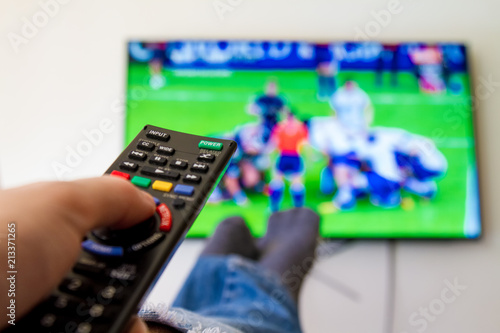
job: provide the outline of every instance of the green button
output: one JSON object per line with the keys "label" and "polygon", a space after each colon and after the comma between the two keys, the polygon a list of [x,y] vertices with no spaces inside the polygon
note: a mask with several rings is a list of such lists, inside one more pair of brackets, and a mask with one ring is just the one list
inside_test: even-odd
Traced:
{"label": "green button", "polygon": [[150,186],[151,181],[150,179],[138,176],[134,176],[131,181],[132,183],[133,184],[137,186],[146,188]]}
{"label": "green button", "polygon": [[220,151],[223,147],[223,144],[218,142],[215,142],[203,140],[201,142],[200,140],[199,147],[201,149],[207,149]]}

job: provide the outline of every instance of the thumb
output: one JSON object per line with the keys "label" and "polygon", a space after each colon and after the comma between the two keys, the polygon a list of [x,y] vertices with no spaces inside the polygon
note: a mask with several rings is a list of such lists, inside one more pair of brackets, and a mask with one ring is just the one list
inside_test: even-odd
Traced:
{"label": "thumb", "polygon": [[149,333],[147,326],[144,321],[136,316],[135,315],[132,319],[132,323],[131,327],[128,332],[129,333]]}
{"label": "thumb", "polygon": [[73,182],[75,193],[73,198],[65,207],[80,217],[78,225],[82,234],[99,227],[112,226],[116,228],[126,228],[143,221],[153,215],[156,206],[151,195],[133,185],[128,181],[117,177],[107,176],[102,177],[80,180]]}

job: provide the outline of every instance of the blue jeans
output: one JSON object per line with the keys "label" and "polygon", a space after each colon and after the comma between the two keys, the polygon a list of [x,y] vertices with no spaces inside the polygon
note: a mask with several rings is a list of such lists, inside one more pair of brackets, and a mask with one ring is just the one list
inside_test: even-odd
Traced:
{"label": "blue jeans", "polygon": [[183,332],[247,333],[301,333],[296,305],[286,288],[281,282],[278,276],[264,269],[254,262],[238,256],[230,256],[201,256],[189,276],[171,308],[163,309],[141,309],[140,315],[143,319],[169,325],[178,329]]}

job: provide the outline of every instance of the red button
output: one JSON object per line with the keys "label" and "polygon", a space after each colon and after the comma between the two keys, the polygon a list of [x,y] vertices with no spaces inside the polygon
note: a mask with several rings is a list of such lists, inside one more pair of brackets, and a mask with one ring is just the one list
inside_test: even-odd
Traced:
{"label": "red button", "polygon": [[130,180],[131,176],[129,174],[115,170],[111,172],[111,175],[114,176],[121,177],[127,180]]}
{"label": "red button", "polygon": [[161,221],[160,226],[160,230],[164,232],[169,232],[172,226],[172,215],[169,209],[166,205],[162,203],[158,206],[157,206],[156,210],[160,217]]}

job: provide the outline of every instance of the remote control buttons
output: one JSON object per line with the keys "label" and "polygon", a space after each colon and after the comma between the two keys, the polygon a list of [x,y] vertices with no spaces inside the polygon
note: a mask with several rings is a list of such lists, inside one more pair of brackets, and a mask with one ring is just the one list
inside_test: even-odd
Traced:
{"label": "remote control buttons", "polygon": [[46,313],[40,321],[40,325],[45,329],[50,331],[42,331],[45,332],[69,332],[69,328],[73,333],[95,333],[102,332],[102,326],[100,330],[88,322],[78,323],[68,318],[58,317],[51,313]]}
{"label": "remote control buttons", "polygon": [[[68,329],[75,333],[92,333],[103,332],[102,327],[100,329],[94,326],[88,322],[80,322],[72,320],[68,317],[57,316],[53,313],[45,313],[41,318],[39,323],[42,328],[44,328],[43,332],[68,332]],[[74,308],[75,313],[78,311]]]}
{"label": "remote control buttons", "polygon": [[179,179],[180,175],[178,172],[173,171],[169,171],[161,168],[157,168],[145,166],[141,169],[141,173],[145,174],[146,175],[155,176],[155,177],[168,179],[177,180]]}
{"label": "remote control buttons", "polygon": [[167,163],[167,158],[160,156],[152,156],[149,161],[150,164],[158,165],[161,166],[165,166]]}
{"label": "remote control buttons", "polygon": [[111,172],[111,175],[116,177],[120,177],[126,179],[126,180],[130,180],[131,177],[130,174],[125,173],[115,170]]}
{"label": "remote control buttons", "polygon": [[206,173],[207,172],[209,168],[207,164],[201,163],[194,163],[191,168],[191,171],[202,173]]}
{"label": "remote control buttons", "polygon": [[109,303],[118,299],[119,290],[115,287],[113,286],[107,286],[98,292],[98,298],[99,298],[105,302],[102,303]]}
{"label": "remote control buttons", "polygon": [[192,196],[194,193],[194,187],[186,185],[178,184],[174,189],[174,193],[187,196]]}
{"label": "remote control buttons", "polygon": [[129,171],[135,172],[138,170],[139,166],[137,163],[126,161],[125,161],[120,164],[120,169],[126,170]]}
{"label": "remote control buttons", "polygon": [[207,149],[212,150],[221,151],[223,147],[223,143],[216,142],[203,140],[201,142],[200,140],[198,147],[201,149]]}
{"label": "remote control buttons", "polygon": [[134,150],[133,150],[129,153],[128,157],[131,159],[137,160],[139,161],[143,161],[147,159],[147,154],[143,152]]}
{"label": "remote control buttons", "polygon": [[40,324],[43,328],[50,329],[55,327],[58,323],[58,319],[55,314],[50,313],[46,313],[48,314],[43,315],[40,320]]}
{"label": "remote control buttons", "polygon": [[148,138],[155,139],[161,141],[167,142],[171,136],[167,133],[155,130],[149,130],[146,135]]}
{"label": "remote control buttons", "polygon": [[[163,239],[165,235],[162,233],[155,233],[146,239],[140,242],[136,243],[132,245],[127,248],[127,253],[136,253],[150,248],[155,245]],[[161,226],[160,229],[161,231]]]}
{"label": "remote control buttons", "polygon": [[178,169],[183,169],[181,170],[187,169],[188,165],[188,163],[184,161],[180,160],[176,160],[170,163],[170,167]]}
{"label": "remote control buttons", "polygon": [[131,181],[132,183],[133,184],[137,186],[147,188],[151,184],[151,180],[150,179],[138,176],[134,176]]}
{"label": "remote control buttons", "polygon": [[120,229],[102,228],[92,231],[92,234],[101,241],[107,244],[112,245],[126,245],[133,244],[139,241],[141,241],[147,238],[155,232],[157,223],[155,215],[140,223],[128,228],[124,229]]}
{"label": "remote control buttons", "polygon": [[154,143],[142,140],[141,139],[137,145],[137,149],[145,150],[148,151],[152,151],[155,149],[155,145]]}
{"label": "remote control buttons", "polygon": [[201,181],[201,177],[198,175],[190,174],[186,174],[183,179],[184,182],[189,183],[199,184]]}
{"label": "remote control buttons", "polygon": [[82,248],[88,252],[96,255],[103,256],[118,257],[123,256],[123,248],[121,247],[115,246],[111,246],[99,244],[91,240],[87,240],[82,243]]}
{"label": "remote control buttons", "polygon": [[141,140],[140,140],[137,146],[138,149],[149,151],[153,151],[155,147],[156,146],[152,143],[147,141]]}
{"label": "remote control buttons", "polygon": [[46,313],[40,320],[40,325],[44,330],[41,332],[68,332],[70,331],[76,333],[94,333],[103,332],[101,326],[101,329],[94,327],[88,322],[84,322],[78,323],[78,321],[71,320],[67,317],[59,317],[52,313]]}
{"label": "remote control buttons", "polygon": [[175,153],[175,149],[171,147],[165,146],[160,146],[162,145],[158,146],[156,153],[157,152],[159,154],[169,156],[173,155]]}
{"label": "remote control buttons", "polygon": [[78,260],[78,261],[73,268],[73,272],[86,275],[99,275],[103,274],[106,268],[106,264],[104,262],[98,261],[93,258],[89,257],[83,257]]}
{"label": "remote control buttons", "polygon": [[88,309],[88,313],[90,317],[94,320],[102,319],[103,315],[107,312],[105,306],[101,304],[94,304]]}
{"label": "remote control buttons", "polygon": [[208,153],[203,153],[198,156],[198,160],[200,161],[212,163],[215,159],[215,155]]}
{"label": "remote control buttons", "polygon": [[59,313],[66,314],[72,314],[76,313],[76,310],[80,303],[74,299],[64,295],[61,296],[54,296],[50,297],[47,303]]}
{"label": "remote control buttons", "polygon": [[175,198],[177,199],[174,199],[173,204],[174,208],[179,209],[181,209],[185,207],[185,200],[179,198]]}
{"label": "remote control buttons", "polygon": [[178,172],[172,171],[167,171],[163,177],[164,178],[168,179],[177,180],[180,178],[180,174]]}
{"label": "remote control buttons", "polygon": [[112,269],[109,274],[109,277],[113,279],[117,279],[123,281],[134,281],[136,277],[137,271],[137,266],[132,264],[124,264]]}
{"label": "remote control buttons", "polygon": [[84,323],[80,323],[76,329],[76,333],[94,333],[93,328],[92,324],[91,324],[87,322],[82,322]]}
{"label": "remote control buttons", "polygon": [[169,182],[159,181],[155,181],[152,186],[152,187],[154,190],[158,190],[164,192],[170,192],[173,186],[173,184]]}
{"label": "remote control buttons", "polygon": [[90,283],[79,278],[67,278],[63,280],[63,282],[59,285],[59,289],[70,294],[77,295],[85,296],[87,295],[91,292],[92,288]]}
{"label": "remote control buttons", "polygon": [[156,210],[159,215],[161,220],[160,225],[160,230],[164,232],[168,232],[171,230],[172,224],[172,215],[168,207],[164,204],[160,204],[157,208]]}
{"label": "remote control buttons", "polygon": [[148,166],[141,168],[141,173],[145,175],[160,177],[166,174],[167,171],[163,169],[159,168],[151,167],[146,167]]}
{"label": "remote control buttons", "polygon": [[155,197],[153,197],[154,201],[156,205],[157,206],[161,204],[159,203],[161,203],[159,199]]}

